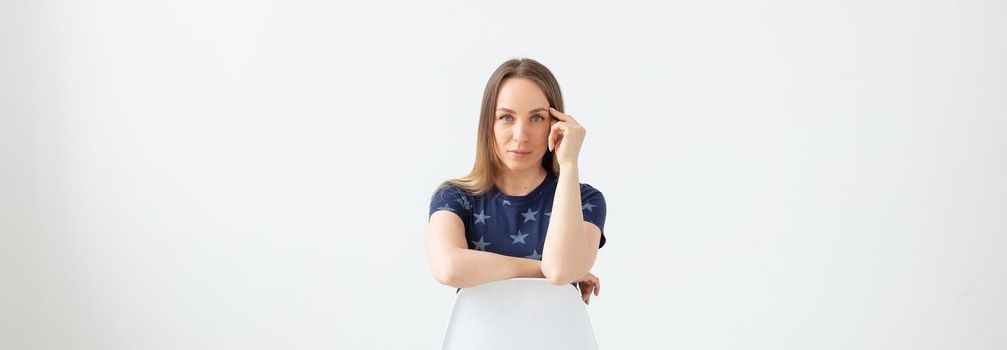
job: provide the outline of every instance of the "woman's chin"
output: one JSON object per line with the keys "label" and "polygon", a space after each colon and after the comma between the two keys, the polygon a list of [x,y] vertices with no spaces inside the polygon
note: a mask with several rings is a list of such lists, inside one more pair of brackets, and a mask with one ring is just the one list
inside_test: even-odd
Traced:
{"label": "woman's chin", "polygon": [[533,169],[541,166],[542,157],[535,159],[509,160],[504,162],[508,169],[515,171],[521,171]]}

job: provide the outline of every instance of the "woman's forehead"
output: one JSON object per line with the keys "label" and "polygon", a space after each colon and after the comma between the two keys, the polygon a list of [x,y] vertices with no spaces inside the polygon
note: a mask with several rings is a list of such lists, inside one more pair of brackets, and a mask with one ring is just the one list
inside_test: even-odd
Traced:
{"label": "woman's forehead", "polygon": [[518,78],[508,78],[502,82],[498,92],[497,101],[497,109],[502,108],[510,110],[516,113],[523,112],[529,112],[535,109],[542,108],[548,108],[549,105],[548,100],[540,87],[531,80]]}

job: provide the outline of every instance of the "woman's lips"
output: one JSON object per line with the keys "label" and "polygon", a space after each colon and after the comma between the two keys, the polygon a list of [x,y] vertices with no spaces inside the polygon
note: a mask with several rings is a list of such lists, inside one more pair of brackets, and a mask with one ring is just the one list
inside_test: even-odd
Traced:
{"label": "woman's lips", "polygon": [[509,151],[510,153],[516,157],[523,157],[527,156],[531,154],[531,151]]}

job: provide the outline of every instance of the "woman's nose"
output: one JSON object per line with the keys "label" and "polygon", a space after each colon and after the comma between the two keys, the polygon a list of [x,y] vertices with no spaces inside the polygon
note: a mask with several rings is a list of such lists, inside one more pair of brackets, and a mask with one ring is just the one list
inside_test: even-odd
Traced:
{"label": "woman's nose", "polygon": [[513,131],[513,138],[515,142],[521,143],[528,139],[526,134],[528,129],[526,125],[522,122],[517,122]]}

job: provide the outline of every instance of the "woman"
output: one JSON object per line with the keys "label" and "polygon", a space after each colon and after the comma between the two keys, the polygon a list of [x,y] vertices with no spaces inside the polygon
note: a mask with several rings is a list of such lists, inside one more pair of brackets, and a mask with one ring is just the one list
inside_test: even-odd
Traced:
{"label": "woman", "polygon": [[595,261],[598,250],[606,243],[603,231],[606,207],[602,193],[588,184],[579,183],[578,157],[586,131],[573,117],[564,113],[562,97],[558,83],[546,67],[532,59],[511,59],[499,66],[490,78],[484,91],[478,131],[475,165],[467,176],[446,181],[439,186],[431,198],[427,240],[427,253],[434,276],[440,283],[461,288],[517,277],[544,277],[556,285],[571,284],[580,287],[583,301],[588,304],[592,292],[597,296],[600,292],[600,280],[589,272]]}

